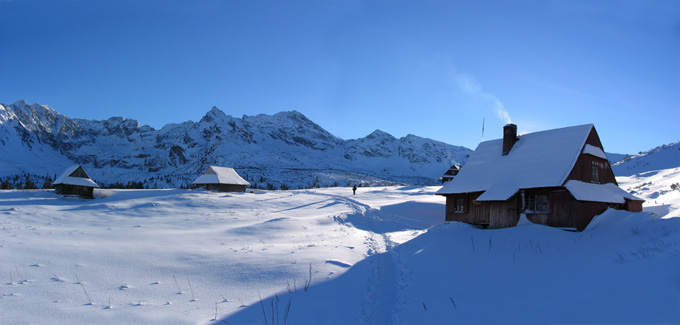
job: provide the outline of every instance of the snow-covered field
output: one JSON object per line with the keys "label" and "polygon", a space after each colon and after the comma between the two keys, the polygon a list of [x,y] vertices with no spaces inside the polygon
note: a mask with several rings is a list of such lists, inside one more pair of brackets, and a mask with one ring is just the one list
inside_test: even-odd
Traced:
{"label": "snow-covered field", "polygon": [[617,177],[620,187],[647,201],[644,205],[646,211],[653,213],[657,216],[664,218],[680,217],[680,190],[672,190],[671,185],[676,184],[680,187],[680,167],[674,168],[641,172],[627,177]]}
{"label": "snow-covered field", "polygon": [[[482,230],[460,223],[443,224],[444,199],[433,194],[439,187],[398,187],[360,188],[355,196],[346,188],[228,194],[196,190],[98,190],[94,201],[60,197],[49,191],[0,191],[0,319],[2,324],[111,323],[352,324],[541,323],[680,323],[680,221],[678,192],[663,192],[648,186],[637,191],[653,214],[610,211],[596,218],[584,232],[577,233],[531,224],[501,230]],[[622,179],[623,189],[641,183],[639,179]],[[665,180],[678,179],[677,170],[663,171]],[[657,205],[649,201],[650,195],[657,195]]]}

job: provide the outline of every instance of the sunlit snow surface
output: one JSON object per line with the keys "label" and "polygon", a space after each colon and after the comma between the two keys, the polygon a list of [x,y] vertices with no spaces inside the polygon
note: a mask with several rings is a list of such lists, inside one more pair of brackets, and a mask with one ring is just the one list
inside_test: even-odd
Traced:
{"label": "sunlit snow surface", "polygon": [[[607,211],[580,234],[532,224],[501,230],[481,230],[462,223],[443,224],[444,198],[433,194],[439,187],[359,188],[355,196],[349,188],[228,194],[197,190],[95,190],[96,200],[63,198],[49,191],[0,191],[0,311],[2,324],[31,323],[70,323],[331,324],[550,323],[675,323],[680,321],[680,219],[676,218],[680,192],[657,194],[664,201],[646,205],[654,214]],[[646,199],[658,189],[650,187],[634,195]]]}
{"label": "sunlit snow surface", "polygon": [[646,211],[653,213],[655,217],[666,218],[680,217],[680,190],[672,190],[671,186],[676,183],[680,188],[680,168],[665,169],[641,172],[627,177],[616,177],[621,188],[645,200],[644,206]]}

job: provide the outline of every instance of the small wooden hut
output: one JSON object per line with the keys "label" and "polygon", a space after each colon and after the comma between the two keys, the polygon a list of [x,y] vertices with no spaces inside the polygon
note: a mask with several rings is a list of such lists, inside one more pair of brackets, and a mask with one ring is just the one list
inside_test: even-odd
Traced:
{"label": "small wooden hut", "polygon": [[450,169],[447,170],[441,178],[441,183],[445,183],[452,180],[459,172],[461,167],[457,164],[453,164]]}
{"label": "small wooden hut", "polygon": [[643,200],[634,196],[619,188],[598,135],[593,125],[589,124],[526,134],[517,137],[517,125],[509,124],[504,127],[503,139],[481,142],[454,180],[446,183],[436,194],[446,196],[446,220],[464,222],[490,228],[500,228],[516,226],[522,214],[531,222],[583,231],[594,216],[609,208],[622,209],[635,212],[642,211]]}
{"label": "small wooden hut", "polygon": [[53,183],[53,185],[57,194],[66,195],[76,195],[82,198],[94,199],[93,190],[99,187],[88,175],[80,165],[75,165],[66,169]]}
{"label": "small wooden hut", "polygon": [[244,192],[249,185],[251,184],[244,179],[232,168],[224,167],[211,166],[205,171],[206,172],[191,183],[195,185],[210,190],[216,190],[222,192]]}

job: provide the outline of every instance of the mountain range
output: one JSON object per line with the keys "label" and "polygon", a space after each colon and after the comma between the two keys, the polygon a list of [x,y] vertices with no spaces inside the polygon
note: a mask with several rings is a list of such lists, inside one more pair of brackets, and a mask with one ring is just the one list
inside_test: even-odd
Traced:
{"label": "mountain range", "polygon": [[356,184],[374,185],[397,184],[431,185],[453,164],[463,164],[473,150],[413,135],[397,138],[378,129],[364,138],[345,140],[330,133],[297,111],[289,111],[268,115],[233,117],[214,107],[197,122],[190,121],[166,125],[157,130],[136,120],[120,117],[112,117],[106,120],[89,120],[68,117],[45,105],[27,103],[22,100],[9,105],[0,104],[0,177],[15,175],[47,175],[58,174],[70,165],[81,164],[93,179],[103,185],[143,180],[150,186],[162,188],[186,186],[210,165],[233,167],[255,186],[274,188],[296,188]]}

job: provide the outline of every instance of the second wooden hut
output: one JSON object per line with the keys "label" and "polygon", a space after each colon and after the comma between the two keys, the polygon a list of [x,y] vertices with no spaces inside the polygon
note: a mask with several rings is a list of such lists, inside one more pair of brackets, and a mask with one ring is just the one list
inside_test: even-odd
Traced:
{"label": "second wooden hut", "polygon": [[224,167],[211,166],[205,171],[206,172],[191,183],[195,185],[210,190],[215,190],[223,192],[244,192],[249,185],[251,184],[244,179],[232,168]]}

